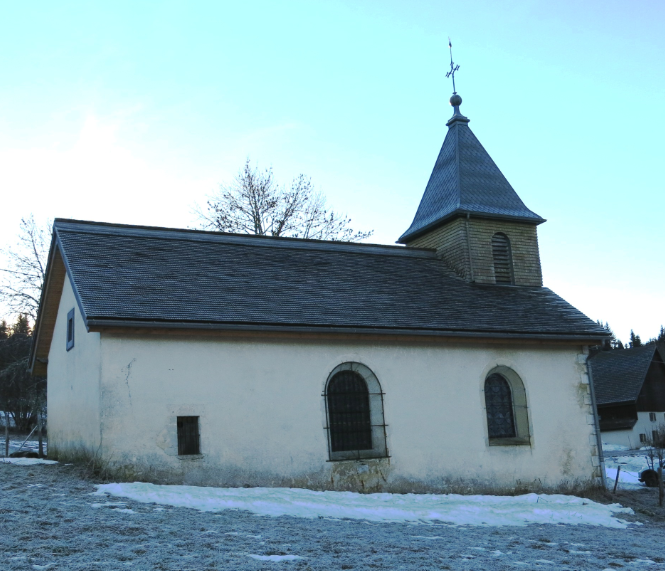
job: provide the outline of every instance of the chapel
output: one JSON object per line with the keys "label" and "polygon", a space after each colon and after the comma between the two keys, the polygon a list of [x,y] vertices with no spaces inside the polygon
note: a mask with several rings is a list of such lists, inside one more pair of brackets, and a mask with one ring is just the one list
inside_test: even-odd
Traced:
{"label": "chapel", "polygon": [[33,375],[48,375],[49,455],[54,458],[95,457],[120,475],[160,482],[234,486],[282,486],[364,491],[495,491],[521,489],[559,489],[568,484],[601,482],[601,453],[593,390],[587,370],[588,347],[600,344],[606,335],[602,328],[543,285],[536,227],[545,220],[527,208],[470,129],[455,92],[445,138],[413,221],[394,246],[320,241],[56,219],[31,359]]}

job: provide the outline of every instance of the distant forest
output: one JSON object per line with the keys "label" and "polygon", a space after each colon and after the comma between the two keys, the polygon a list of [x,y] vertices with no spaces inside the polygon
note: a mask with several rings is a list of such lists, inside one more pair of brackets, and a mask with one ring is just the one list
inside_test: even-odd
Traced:
{"label": "distant forest", "polygon": [[603,350],[618,350],[639,347],[646,345],[659,344],[665,345],[665,328],[661,324],[659,335],[643,343],[642,338],[631,329],[630,336],[630,341],[624,345],[621,340],[616,337],[608,323],[600,321],[596,322],[611,335],[610,339],[606,340],[603,346]]}

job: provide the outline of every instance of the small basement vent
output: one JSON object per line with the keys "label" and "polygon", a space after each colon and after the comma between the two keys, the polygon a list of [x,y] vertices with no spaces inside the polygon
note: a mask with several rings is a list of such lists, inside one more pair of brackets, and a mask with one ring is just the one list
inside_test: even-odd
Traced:
{"label": "small basement vent", "polygon": [[197,416],[178,416],[177,421],[178,455],[196,455],[200,454],[199,419]]}
{"label": "small basement vent", "polygon": [[492,246],[494,266],[495,280],[496,284],[514,284],[514,277],[512,255],[509,237],[502,233],[496,233],[492,238]]}

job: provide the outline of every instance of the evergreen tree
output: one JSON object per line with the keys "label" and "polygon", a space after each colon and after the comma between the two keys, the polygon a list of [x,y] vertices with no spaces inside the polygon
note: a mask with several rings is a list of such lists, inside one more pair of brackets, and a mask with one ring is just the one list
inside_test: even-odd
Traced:
{"label": "evergreen tree", "polygon": [[0,326],[0,410],[7,411],[13,419],[15,425],[19,431],[28,432],[35,423],[37,414],[44,411],[46,400],[46,379],[33,377],[28,370],[30,352],[32,341],[32,334],[27,316],[22,314],[10,328],[4,321]]}
{"label": "evergreen tree", "polygon": [[602,350],[606,351],[619,348],[618,345],[620,343],[613,332],[611,328],[607,322],[603,323],[600,319],[596,323],[605,330],[610,336],[610,338],[605,340],[602,346]]}
{"label": "evergreen tree", "polygon": [[630,339],[630,348],[634,348],[642,346],[642,342],[640,336],[635,334],[633,330],[631,328]]}

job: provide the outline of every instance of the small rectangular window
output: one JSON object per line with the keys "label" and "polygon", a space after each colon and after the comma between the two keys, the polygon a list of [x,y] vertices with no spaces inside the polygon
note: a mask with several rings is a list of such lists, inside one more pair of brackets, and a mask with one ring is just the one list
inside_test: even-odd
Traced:
{"label": "small rectangular window", "polygon": [[200,455],[199,417],[196,416],[178,416],[177,421],[178,455]]}
{"label": "small rectangular window", "polygon": [[658,441],[658,431],[654,430],[652,432],[652,443],[655,447]]}
{"label": "small rectangular window", "polygon": [[651,422],[656,422],[656,413],[652,413],[654,412],[650,413],[649,412],[649,417]]}
{"label": "small rectangular window", "polygon": [[67,320],[66,343],[66,349],[67,351],[71,350],[74,346],[74,309],[71,309],[67,315]]}
{"label": "small rectangular window", "polygon": [[641,433],[640,435],[639,433],[639,438],[641,443],[642,443],[646,442],[647,438],[646,439],[646,434]]}

